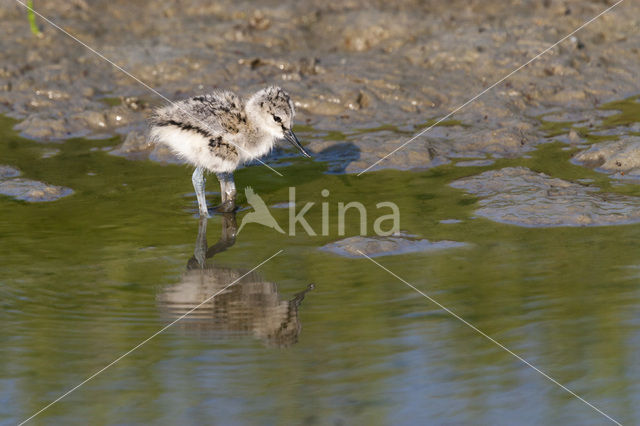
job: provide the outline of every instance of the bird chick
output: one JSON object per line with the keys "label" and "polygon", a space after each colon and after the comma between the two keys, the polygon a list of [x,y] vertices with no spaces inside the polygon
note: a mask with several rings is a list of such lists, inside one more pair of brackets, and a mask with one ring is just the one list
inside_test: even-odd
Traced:
{"label": "bird chick", "polygon": [[232,173],[242,164],[259,158],[270,152],[278,139],[286,139],[306,156],[310,157],[291,130],[295,113],[294,105],[289,95],[280,87],[272,86],[257,92],[245,101],[230,91],[219,91],[173,103],[155,110],[150,121],[150,136],[152,141],[166,145],[179,157],[195,167],[192,180],[198,201],[200,216],[209,216],[205,195],[205,171],[215,173],[221,185],[221,205],[216,208],[222,213],[235,210],[236,189]]}

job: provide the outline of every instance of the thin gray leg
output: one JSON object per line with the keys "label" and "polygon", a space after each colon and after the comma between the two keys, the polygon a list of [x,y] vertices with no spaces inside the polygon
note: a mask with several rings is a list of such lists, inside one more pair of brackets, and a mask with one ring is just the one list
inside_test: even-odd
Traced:
{"label": "thin gray leg", "polygon": [[232,173],[228,173],[228,178],[226,182],[226,186],[225,191],[227,199],[225,201],[231,205],[231,211],[235,209],[236,189],[235,183],[234,181],[234,177]]}
{"label": "thin gray leg", "polygon": [[[220,189],[221,205],[223,205],[225,201],[226,197],[225,193],[226,185],[225,174],[223,173],[216,173],[216,177],[218,178],[220,185]],[[218,206],[219,210],[220,206]]]}
{"label": "thin gray leg", "polygon": [[204,176],[202,168],[197,167],[194,172],[192,176],[192,180],[198,201],[200,217],[209,217],[206,199],[205,194],[205,184],[206,180]]}
{"label": "thin gray leg", "polygon": [[222,203],[218,208],[219,211],[224,212],[231,212],[235,210],[235,205],[236,189],[235,184],[232,173],[218,173],[216,175],[220,181],[221,189],[221,199]]}

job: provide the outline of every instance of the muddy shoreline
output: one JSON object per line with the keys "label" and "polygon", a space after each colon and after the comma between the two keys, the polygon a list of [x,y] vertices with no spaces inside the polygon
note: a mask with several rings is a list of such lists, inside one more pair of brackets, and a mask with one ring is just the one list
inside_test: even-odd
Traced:
{"label": "muddy shoreline", "polygon": [[[303,2],[253,3],[192,1],[184,4],[157,2],[35,2],[37,10],[170,99],[179,99],[223,87],[245,94],[269,84],[280,84],[292,94],[298,109],[298,132],[316,160],[327,163],[329,173],[359,173],[370,165],[611,5],[605,1],[555,1],[467,2],[408,1],[387,5],[383,2]],[[464,167],[491,165],[496,159],[524,157],[539,144],[555,140],[590,150],[575,159],[579,165],[616,164],[621,152],[592,145],[587,132],[602,125],[614,111],[599,108],[606,103],[638,95],[637,71],[640,67],[640,50],[635,35],[640,5],[628,1],[608,13],[372,169],[423,169],[451,163]],[[1,0],[0,19],[6,37],[0,40],[0,112],[21,121],[14,127],[24,137],[48,143],[75,137],[97,138],[121,136],[112,153],[136,160],[178,161],[165,149],[148,144],[145,120],[153,106],[163,104],[163,99],[40,19],[41,38],[30,34],[24,8],[9,0]],[[637,135],[624,124],[608,131],[616,139]],[[268,161],[278,161],[290,154],[278,149]],[[579,133],[567,123],[583,124],[588,131]],[[560,131],[548,132],[555,125]]]}
{"label": "muddy shoreline", "polygon": [[[296,122],[324,132],[363,129],[374,130],[348,137],[348,143],[308,132],[309,148],[316,153],[338,145],[348,145],[353,155],[337,172],[358,172],[407,139],[414,132],[447,113],[606,8],[612,1],[508,1],[401,2],[387,5],[383,2],[306,2],[251,3],[190,1],[187,5],[163,2],[81,1],[35,2],[36,9],[172,100],[221,87],[247,93],[266,84],[278,83],[292,93],[299,111]],[[459,158],[520,157],[545,139],[536,116],[555,111],[598,119],[598,104],[638,94],[637,71],[640,67],[640,51],[634,34],[637,28],[640,5],[628,1],[607,14],[452,117],[459,125],[440,126],[379,165],[402,169],[437,165]],[[0,12],[3,30],[0,75],[0,113],[22,120],[16,128],[27,138],[48,141],[78,137],[99,137],[120,134],[124,142],[129,137],[124,154],[147,151],[143,133],[145,116],[150,106],[162,103],[161,99],[40,19],[43,37],[30,35],[25,11],[15,2],[4,0]],[[381,126],[393,126],[402,132],[375,129]]]}

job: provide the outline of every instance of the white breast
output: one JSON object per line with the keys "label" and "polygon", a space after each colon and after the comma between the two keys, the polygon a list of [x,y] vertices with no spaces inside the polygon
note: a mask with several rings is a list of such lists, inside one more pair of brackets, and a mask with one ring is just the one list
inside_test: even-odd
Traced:
{"label": "white breast", "polygon": [[[173,126],[156,126],[151,129],[150,134],[153,139],[167,146],[180,158],[197,167],[201,167],[214,173],[231,172],[237,168],[238,164],[238,158],[223,159],[217,155],[213,155],[209,147],[209,140],[203,136],[193,131],[186,131]],[[236,148],[242,154],[242,149]]]}

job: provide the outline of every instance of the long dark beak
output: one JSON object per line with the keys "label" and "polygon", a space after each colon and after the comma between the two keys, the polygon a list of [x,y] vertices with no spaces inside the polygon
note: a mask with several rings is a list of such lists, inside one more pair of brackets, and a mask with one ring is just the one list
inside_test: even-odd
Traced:
{"label": "long dark beak", "polygon": [[311,156],[303,147],[300,143],[295,135],[292,131],[292,130],[289,129],[284,131],[284,138],[294,146],[304,155],[307,157],[311,158]]}

